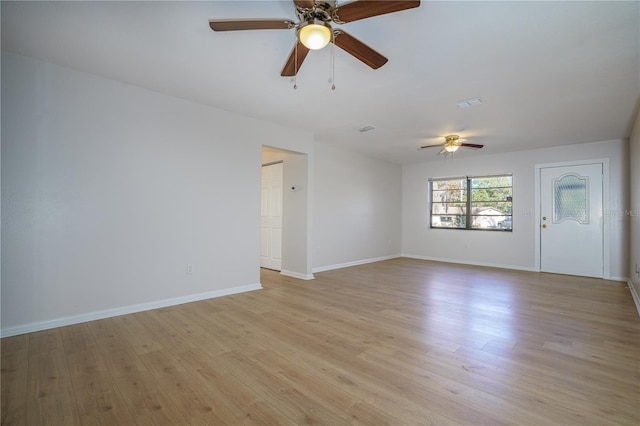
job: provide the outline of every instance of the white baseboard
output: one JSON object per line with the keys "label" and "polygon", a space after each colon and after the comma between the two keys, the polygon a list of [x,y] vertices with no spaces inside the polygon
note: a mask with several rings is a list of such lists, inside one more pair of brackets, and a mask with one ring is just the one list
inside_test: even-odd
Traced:
{"label": "white baseboard", "polygon": [[315,273],[327,271],[337,269],[354,266],[381,261],[397,258],[403,256],[399,255],[393,255],[373,258],[343,263],[314,268],[313,268],[312,272]]}
{"label": "white baseboard", "polygon": [[315,279],[314,275],[312,274],[304,274],[291,271],[287,270],[281,270],[279,274],[303,280],[311,280]]}
{"label": "white baseboard", "polygon": [[640,317],[640,298],[631,279],[627,279],[627,283],[631,293],[637,310]]}
{"label": "white baseboard", "polygon": [[628,277],[621,277],[611,276],[607,278],[605,277],[604,279],[612,281],[625,282],[629,281],[628,280]]}
{"label": "white baseboard", "polygon": [[0,331],[0,337],[7,337],[54,328],[112,317],[139,312],[203,300],[214,298],[261,289],[263,287],[258,283],[201,293],[145,303],[75,315],[43,321],[34,322],[20,325],[3,328]]}
{"label": "white baseboard", "polygon": [[475,266],[480,266],[498,268],[515,270],[519,270],[531,272],[539,272],[539,270],[533,267],[526,267],[511,265],[472,261],[456,259],[442,258],[436,257],[415,255],[409,254],[402,254],[402,257],[416,259],[459,264]]}

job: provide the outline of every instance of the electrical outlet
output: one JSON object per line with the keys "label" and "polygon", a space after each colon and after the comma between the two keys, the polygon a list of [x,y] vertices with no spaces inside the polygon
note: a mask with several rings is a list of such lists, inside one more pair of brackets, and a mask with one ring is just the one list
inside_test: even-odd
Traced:
{"label": "electrical outlet", "polygon": [[187,267],[186,273],[189,274],[193,274],[194,272],[194,265],[192,264],[188,264]]}

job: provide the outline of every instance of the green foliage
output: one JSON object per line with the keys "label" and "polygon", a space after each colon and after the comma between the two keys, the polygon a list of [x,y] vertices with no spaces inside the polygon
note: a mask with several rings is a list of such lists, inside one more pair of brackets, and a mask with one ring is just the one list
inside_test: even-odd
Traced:
{"label": "green foliage", "polygon": [[432,181],[431,204],[431,211],[437,227],[466,228],[467,213],[473,218],[473,227],[498,227],[505,216],[512,216],[512,176],[491,176],[489,177],[477,177]]}
{"label": "green foliage", "polygon": [[472,210],[479,209],[492,208],[508,215],[512,214],[512,176],[500,176],[496,177],[471,178],[471,194]]}

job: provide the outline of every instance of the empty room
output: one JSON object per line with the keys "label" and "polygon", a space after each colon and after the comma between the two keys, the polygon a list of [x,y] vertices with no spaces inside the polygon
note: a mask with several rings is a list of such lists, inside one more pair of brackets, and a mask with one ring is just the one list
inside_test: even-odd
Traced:
{"label": "empty room", "polygon": [[1,1],[1,147],[0,424],[333,425],[640,425],[640,1],[333,1],[327,0],[189,1]]}

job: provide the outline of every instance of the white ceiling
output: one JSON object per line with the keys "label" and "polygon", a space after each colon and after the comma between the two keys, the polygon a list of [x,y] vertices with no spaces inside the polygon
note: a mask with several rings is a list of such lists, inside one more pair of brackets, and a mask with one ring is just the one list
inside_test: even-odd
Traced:
{"label": "white ceiling", "polygon": [[[246,115],[313,132],[316,141],[335,144],[399,163],[432,159],[439,149],[417,150],[420,145],[440,142],[445,134],[457,133],[472,143],[486,144],[482,151],[457,152],[463,156],[627,138],[640,100],[640,2],[456,2],[423,2],[419,8],[350,23],[340,27],[389,58],[389,62],[377,71],[371,69],[339,49],[335,49],[335,91],[330,90],[331,48],[310,53],[298,74],[296,91],[292,79],[280,77],[280,71],[295,41],[295,30],[270,30],[215,33],[207,27],[210,18],[295,18],[292,1],[134,2],[2,2],[2,49]],[[484,102],[480,107],[458,109],[457,101],[480,96]],[[361,134],[357,129],[368,124],[377,129]]]}

